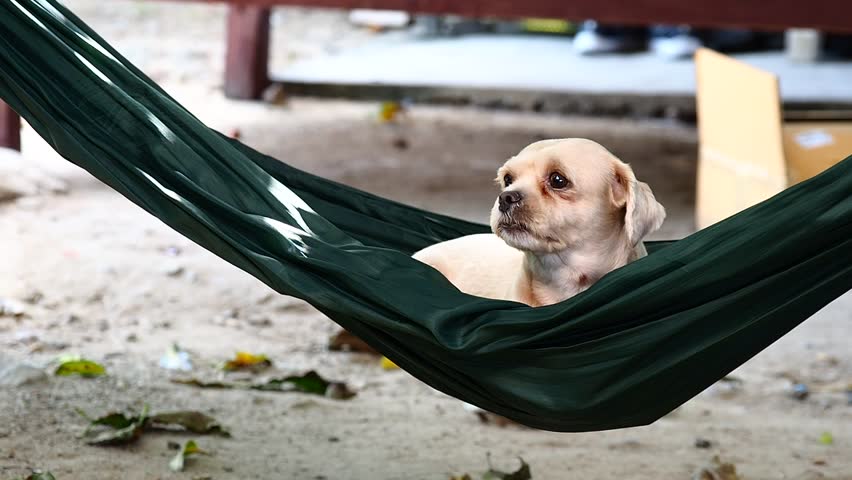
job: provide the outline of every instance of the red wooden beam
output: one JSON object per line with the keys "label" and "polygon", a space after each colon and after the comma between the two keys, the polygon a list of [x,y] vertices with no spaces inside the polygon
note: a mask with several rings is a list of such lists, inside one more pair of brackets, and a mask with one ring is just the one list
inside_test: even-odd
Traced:
{"label": "red wooden beam", "polygon": [[236,5],[230,5],[228,14],[225,77],[224,89],[226,97],[241,99],[258,99],[269,83],[268,67],[270,24],[270,8]]}
{"label": "red wooden beam", "polygon": [[21,142],[20,137],[21,121],[20,116],[5,103],[0,99],[0,146],[17,150],[21,150]]}
{"label": "red wooden beam", "polygon": [[657,23],[717,27],[725,26],[772,30],[781,30],[793,27],[815,28],[830,32],[852,32],[852,0],[783,0],[772,2],[761,0],[716,0],[709,2],[686,0],[475,0],[172,0],[217,3],[227,2],[232,5],[272,7],[285,5],[344,9],[365,8],[402,10],[413,13],[452,14],[475,17],[543,17],[573,20],[594,19],[602,22],[649,25]]}

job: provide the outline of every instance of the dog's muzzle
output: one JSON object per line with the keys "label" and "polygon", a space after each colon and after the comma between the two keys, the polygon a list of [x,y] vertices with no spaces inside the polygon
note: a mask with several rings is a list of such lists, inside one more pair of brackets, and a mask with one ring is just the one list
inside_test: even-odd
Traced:
{"label": "dog's muzzle", "polygon": [[513,190],[511,191],[505,191],[500,194],[498,198],[498,208],[501,213],[506,213],[521,203],[523,199],[523,194],[518,191]]}

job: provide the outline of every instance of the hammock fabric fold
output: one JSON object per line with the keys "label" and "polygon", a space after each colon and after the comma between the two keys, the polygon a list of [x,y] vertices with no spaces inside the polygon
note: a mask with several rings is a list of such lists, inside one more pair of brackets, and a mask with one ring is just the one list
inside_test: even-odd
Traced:
{"label": "hammock fabric fold", "polygon": [[457,236],[488,231],[486,227],[398,204],[294,169],[207,128],[55,0],[0,0],[0,96],[64,157],[83,168],[179,232],[279,291],[306,300],[433,388],[533,427],[559,431],[590,431],[648,424],[663,416],[737,367],[852,287],[852,158],[739,214],[677,242],[649,244],[651,255],[609,274],[585,292],[560,304],[534,309],[511,302],[488,300],[461,293],[436,271],[408,257],[414,250]]}

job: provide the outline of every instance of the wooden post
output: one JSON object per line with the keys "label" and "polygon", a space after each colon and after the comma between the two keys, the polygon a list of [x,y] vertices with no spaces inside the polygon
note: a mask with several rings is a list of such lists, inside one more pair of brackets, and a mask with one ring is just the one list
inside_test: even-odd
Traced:
{"label": "wooden post", "polygon": [[249,6],[229,5],[229,10],[227,24],[227,36],[224,92],[227,97],[238,99],[259,99],[263,91],[269,84],[268,64],[270,29],[270,8]]}
{"label": "wooden post", "polygon": [[21,141],[20,137],[21,121],[20,117],[14,110],[0,99],[0,146],[17,150],[21,150]]}

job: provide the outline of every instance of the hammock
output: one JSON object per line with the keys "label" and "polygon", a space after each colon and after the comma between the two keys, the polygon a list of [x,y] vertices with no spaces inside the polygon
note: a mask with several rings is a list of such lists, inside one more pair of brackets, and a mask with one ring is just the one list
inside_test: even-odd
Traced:
{"label": "hammock", "polygon": [[590,431],[642,425],[655,421],[715,382],[852,287],[852,158],[739,214],[674,243],[649,243],[651,255],[605,276],[589,290],[560,304],[538,308],[462,294],[438,272],[408,257],[415,250],[453,237],[487,231],[487,227],[405,206],[302,172],[208,129],[55,0],[0,0],[0,95],[64,157],[83,168],[179,232],[279,291],[305,300],[421,380],[443,392],[532,427],[560,431]]}

